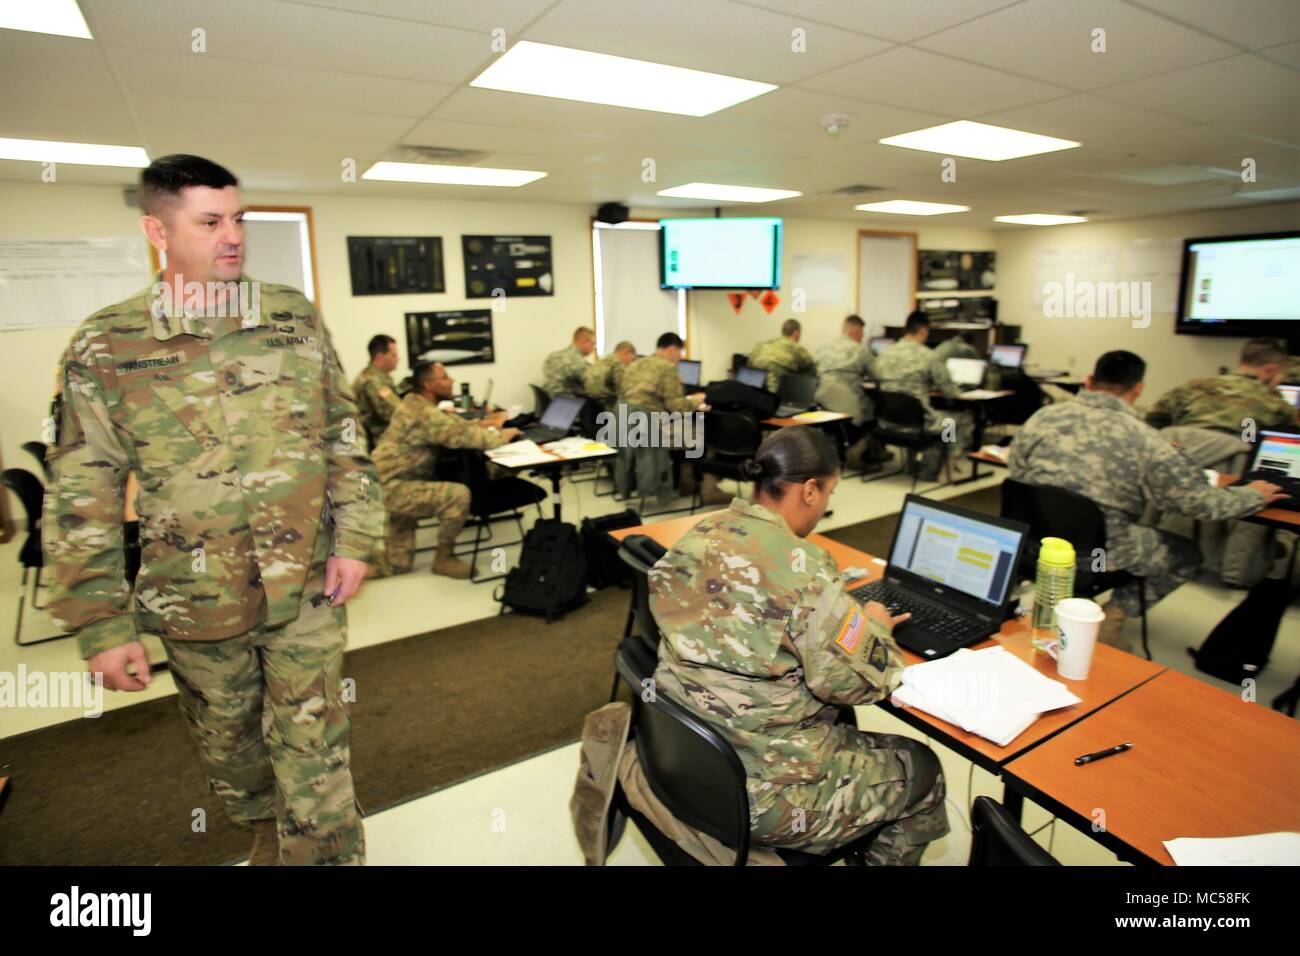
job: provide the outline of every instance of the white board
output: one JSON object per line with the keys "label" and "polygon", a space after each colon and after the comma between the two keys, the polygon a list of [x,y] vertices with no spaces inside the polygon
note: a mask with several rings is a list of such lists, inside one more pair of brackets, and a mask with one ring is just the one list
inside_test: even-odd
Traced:
{"label": "white board", "polygon": [[789,285],[792,297],[796,290],[802,289],[805,297],[804,302],[809,305],[838,305],[847,303],[847,260],[844,255],[831,254],[827,255],[791,255],[791,276]]}
{"label": "white board", "polygon": [[46,240],[0,240],[0,330],[73,327],[101,309],[121,301],[148,287],[152,279],[146,241],[141,237],[127,238],[77,238]]}
{"label": "white board", "polygon": [[1114,247],[1094,247],[1090,248],[1046,249],[1036,255],[1032,305],[1037,310],[1041,309],[1046,298],[1044,287],[1049,283],[1059,283],[1064,286],[1069,275],[1075,285],[1085,281],[1093,283],[1112,282],[1119,280],[1119,249]]}

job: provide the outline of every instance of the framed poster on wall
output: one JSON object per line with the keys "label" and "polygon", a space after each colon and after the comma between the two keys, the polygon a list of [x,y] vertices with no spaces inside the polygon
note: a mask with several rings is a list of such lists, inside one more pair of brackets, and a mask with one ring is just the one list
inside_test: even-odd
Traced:
{"label": "framed poster on wall", "polygon": [[490,298],[494,295],[509,297],[524,296],[551,296],[554,290],[552,259],[552,241],[550,236],[467,236],[462,236],[466,298]]}
{"label": "framed poster on wall", "polygon": [[412,366],[421,361],[432,361],[447,365],[485,364],[494,362],[494,347],[491,309],[430,312],[413,312],[405,314],[408,359]]}
{"label": "framed poster on wall", "polygon": [[353,296],[423,293],[440,293],[445,291],[442,242],[441,237],[364,237],[348,236],[347,241],[352,292]]}

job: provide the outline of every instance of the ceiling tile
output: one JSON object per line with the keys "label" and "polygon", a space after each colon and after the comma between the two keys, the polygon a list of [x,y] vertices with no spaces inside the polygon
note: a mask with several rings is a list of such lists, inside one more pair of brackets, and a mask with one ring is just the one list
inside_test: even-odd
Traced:
{"label": "ceiling tile", "polygon": [[917,0],[901,3],[890,0],[858,0],[851,2],[840,0],[753,0],[753,6],[780,11],[899,42],[909,42],[995,10],[1016,4],[1022,0]]}
{"label": "ceiling tile", "polygon": [[1250,49],[1254,49],[1294,40],[1300,40],[1300,4],[1292,0],[1129,0],[1134,3],[1184,23],[1189,24]]}
{"label": "ceiling tile", "polygon": [[1258,113],[1295,108],[1300,102],[1300,74],[1252,54],[1242,55],[1146,79],[1107,88],[1095,93],[1102,98],[1200,122],[1228,119],[1243,113]]}

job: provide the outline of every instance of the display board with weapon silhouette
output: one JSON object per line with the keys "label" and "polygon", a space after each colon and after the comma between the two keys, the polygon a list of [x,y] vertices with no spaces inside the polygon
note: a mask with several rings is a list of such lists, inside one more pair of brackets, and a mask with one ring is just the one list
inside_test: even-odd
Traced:
{"label": "display board with weapon silhouette", "polygon": [[358,237],[348,236],[347,240],[352,292],[353,296],[446,292],[441,237]]}
{"label": "display board with weapon silhouette", "polygon": [[552,241],[550,236],[461,236],[467,298],[490,298],[498,288],[506,298],[522,296],[548,296],[553,294]]}
{"label": "display board with weapon silhouette", "polygon": [[491,309],[476,310],[406,313],[407,351],[412,366],[421,361],[432,361],[447,365],[490,363],[494,361],[494,348]]}

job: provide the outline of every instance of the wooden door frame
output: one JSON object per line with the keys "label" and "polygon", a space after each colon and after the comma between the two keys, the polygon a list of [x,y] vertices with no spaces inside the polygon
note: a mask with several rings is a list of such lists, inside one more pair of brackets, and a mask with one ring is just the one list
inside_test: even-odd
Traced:
{"label": "wooden door frame", "polygon": [[[686,290],[686,347],[682,357],[691,357],[692,301],[690,294],[690,290]],[[595,329],[597,319],[596,314],[595,279],[595,256],[594,247],[589,247],[591,256],[590,260],[593,283],[592,292],[592,328]],[[626,221],[659,223],[661,218],[635,217],[629,217]],[[589,219],[589,229],[594,240],[597,218],[593,214]]]}

